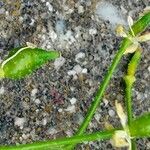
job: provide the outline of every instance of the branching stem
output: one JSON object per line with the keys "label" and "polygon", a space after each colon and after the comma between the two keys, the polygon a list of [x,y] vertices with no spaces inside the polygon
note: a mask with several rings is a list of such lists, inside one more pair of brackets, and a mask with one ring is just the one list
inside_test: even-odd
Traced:
{"label": "branching stem", "polygon": [[[123,54],[125,51],[132,43],[129,39],[125,38],[122,43],[119,50],[116,55],[111,65],[108,70],[107,74],[105,75],[104,79],[100,85],[100,86],[94,99],[91,106],[88,111],[86,116],[78,131],[76,135],[82,135],[85,131],[88,126],[88,125],[92,119],[94,114],[102,99],[102,97],[106,89],[113,74],[123,55]],[[135,23],[132,27],[133,33],[134,31],[135,36],[143,31],[150,23],[150,12],[146,14]],[[66,150],[69,150],[73,148],[75,146],[73,145],[66,147]]]}

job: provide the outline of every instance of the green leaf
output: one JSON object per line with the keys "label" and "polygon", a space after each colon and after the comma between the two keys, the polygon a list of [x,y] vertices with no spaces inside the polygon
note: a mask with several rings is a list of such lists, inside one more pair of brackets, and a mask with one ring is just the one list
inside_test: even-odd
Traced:
{"label": "green leaf", "polygon": [[150,22],[150,12],[148,12],[148,13],[141,17],[132,27],[133,31],[135,35],[139,34],[144,30],[145,30],[146,27],[149,26]]}
{"label": "green leaf", "polygon": [[150,137],[150,113],[147,113],[143,115],[132,121],[129,127],[130,133],[132,138],[133,137],[137,138],[146,137]]}
{"label": "green leaf", "polygon": [[5,78],[16,79],[24,78],[27,74],[28,75],[47,62],[47,61],[55,59],[59,57],[60,57],[60,53],[56,51],[46,51],[40,48],[35,48],[25,47],[20,49],[16,48],[11,51],[13,52],[10,52],[9,57],[1,64],[1,68],[0,69],[3,74],[4,72],[4,76]]}

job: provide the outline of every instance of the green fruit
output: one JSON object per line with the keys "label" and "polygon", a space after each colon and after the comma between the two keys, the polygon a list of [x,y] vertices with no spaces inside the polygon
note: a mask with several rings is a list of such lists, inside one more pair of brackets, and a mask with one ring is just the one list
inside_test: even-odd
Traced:
{"label": "green fruit", "polygon": [[132,121],[130,127],[129,125],[129,129],[131,137],[141,138],[142,137],[150,137],[150,113],[147,113],[143,115]]}
{"label": "green fruit", "polygon": [[138,20],[132,27],[133,31],[135,35],[139,34],[141,31],[145,30],[146,27],[149,26],[150,22],[150,12],[147,13]]}
{"label": "green fruit", "polygon": [[1,65],[0,72],[0,76],[6,78],[15,79],[19,79],[24,77],[27,75],[28,75],[38,68],[40,67],[44,64],[49,60],[52,60],[57,58],[60,57],[60,53],[56,51],[46,51],[40,48],[25,47],[23,48],[16,48],[12,50],[8,56],[8,57]]}

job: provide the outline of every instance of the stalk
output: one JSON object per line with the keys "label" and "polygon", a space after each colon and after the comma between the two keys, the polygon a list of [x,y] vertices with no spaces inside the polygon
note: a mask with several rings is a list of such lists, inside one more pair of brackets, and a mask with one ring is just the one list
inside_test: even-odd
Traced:
{"label": "stalk", "polygon": [[106,130],[108,131],[95,132],[97,133],[83,135],[81,136],[76,136],[65,138],[53,140],[37,142],[30,144],[23,144],[15,146],[0,146],[0,150],[50,150],[50,149],[52,150],[57,149],[62,150],[66,150],[61,147],[67,144],[74,144],[81,143],[87,141],[103,140],[110,139],[113,135],[116,130],[108,130],[110,131]]}
{"label": "stalk", "polygon": [[141,57],[141,51],[139,48],[134,54],[128,66],[127,73],[128,74],[124,76],[125,84],[126,86],[125,93],[126,107],[128,119],[128,123],[130,126],[132,119],[132,115],[133,117],[132,112],[132,91],[133,85],[136,79],[135,77],[135,73]]}
{"label": "stalk", "polygon": [[118,52],[115,57],[105,77],[104,78],[103,82],[101,83],[96,95],[92,103],[91,107],[90,107],[86,116],[77,133],[77,135],[79,135],[83,134],[88,125],[92,118],[96,110],[102,99],[102,97],[106,89],[113,74],[116,68],[119,63],[121,58],[122,58],[123,54],[126,49],[131,43],[131,41],[127,39],[123,39],[125,40],[123,41],[119,51]]}
{"label": "stalk", "polygon": [[[136,77],[135,79],[135,73],[141,57],[141,49],[138,48],[134,54],[128,66],[127,73],[128,74],[124,76],[125,83],[126,87],[125,92],[125,96],[126,108],[128,119],[128,124],[130,127],[133,118],[132,105],[132,91],[133,85],[135,81]],[[132,146],[132,150],[136,150],[136,146],[135,139],[133,139],[131,140]]]}

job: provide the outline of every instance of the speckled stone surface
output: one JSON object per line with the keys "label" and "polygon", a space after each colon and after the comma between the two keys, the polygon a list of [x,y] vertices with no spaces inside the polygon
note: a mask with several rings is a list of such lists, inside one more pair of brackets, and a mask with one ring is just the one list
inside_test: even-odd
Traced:
{"label": "speckled stone surface", "polygon": [[[127,27],[126,19],[129,14],[136,20],[139,14],[145,7],[150,6],[150,0],[107,0],[105,1],[93,0],[7,0],[0,0],[0,61],[4,59],[12,48],[24,45],[27,42],[31,42],[42,48],[58,50],[62,52],[62,58],[54,62],[50,62],[39,69],[33,74],[23,79],[16,81],[5,79],[0,80],[0,144],[6,145],[8,144],[29,143],[34,141],[52,139],[58,137],[70,136],[74,134],[83,120],[94,96],[96,91],[106,72],[109,65],[118,49],[121,38],[116,36],[115,31],[116,26],[121,23]],[[116,113],[115,104],[116,99],[124,105],[124,100],[123,83],[122,78],[126,70],[126,65],[129,57],[124,57],[119,65],[117,70],[106,91],[102,102],[99,107],[87,131],[89,133],[101,130],[105,128],[105,122],[109,122],[115,127],[120,126],[119,119]],[[133,91],[133,105],[134,115],[137,116],[145,112],[150,111],[150,55],[149,51],[150,47],[150,42],[142,44],[143,50],[142,59],[136,75],[137,79]],[[115,150],[109,141],[103,141],[101,142],[92,142],[81,144],[76,147],[77,150]],[[137,140],[138,150],[150,149],[150,143],[148,138],[144,140]],[[107,12],[100,8],[102,6],[106,7]]]}

